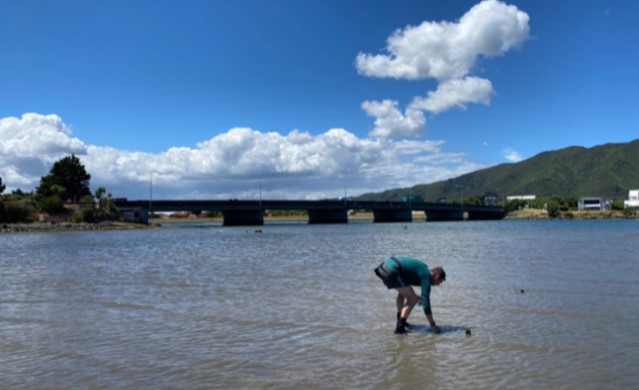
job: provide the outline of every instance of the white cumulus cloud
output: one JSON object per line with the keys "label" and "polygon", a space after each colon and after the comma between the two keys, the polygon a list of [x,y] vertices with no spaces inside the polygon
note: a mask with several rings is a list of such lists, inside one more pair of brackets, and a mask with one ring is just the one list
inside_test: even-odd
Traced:
{"label": "white cumulus cloud", "polygon": [[461,79],[448,80],[439,84],[436,91],[432,91],[424,98],[418,97],[413,100],[408,108],[414,110],[425,110],[436,114],[447,110],[454,106],[466,110],[466,103],[479,103],[489,105],[493,90],[490,80],[474,77],[466,77]]}
{"label": "white cumulus cloud", "polygon": [[72,136],[72,130],[56,115],[26,114],[19,118],[0,118],[0,176],[8,191],[19,188],[24,191],[31,191],[39,184],[40,178],[48,173],[53,162],[73,153],[78,156],[91,176],[92,190],[102,185],[116,197],[127,197],[133,199],[148,199],[152,186],[154,198],[257,199],[261,189],[263,198],[308,199],[343,196],[345,187],[350,195],[442,180],[484,167],[471,162],[462,154],[451,154],[443,151],[444,141],[420,140],[395,141],[383,138],[360,138],[345,129],[335,128],[317,135],[294,129],[287,134],[264,132],[248,128],[232,128],[192,147],[176,146],[159,153],[120,150],[108,146],[88,145]]}
{"label": "white cumulus cloud", "polygon": [[386,100],[380,101],[366,101],[362,103],[362,107],[367,114],[375,118],[375,127],[368,135],[375,137],[409,137],[422,135],[426,123],[426,119],[423,112],[409,108],[403,114],[398,107],[398,101]]}
{"label": "white cumulus cloud", "polygon": [[38,181],[43,174],[43,171],[47,172],[53,162],[67,155],[73,154],[81,155],[86,153],[87,147],[83,142],[76,138],[71,137],[71,130],[58,115],[42,115],[34,113],[25,113],[20,118],[14,117],[0,118],[0,176],[8,187],[29,186]]}
{"label": "white cumulus cloud", "polygon": [[468,103],[479,103],[488,105],[494,92],[490,80],[469,76],[479,59],[502,55],[513,48],[521,45],[529,36],[529,16],[514,6],[495,0],[486,0],[474,6],[456,22],[443,21],[439,22],[426,21],[419,25],[396,30],[387,40],[386,53],[380,54],[360,53],[356,56],[355,65],[359,74],[372,77],[414,80],[425,79],[435,79],[438,83],[437,91],[427,93],[427,97],[415,97],[403,114],[396,105],[389,110],[372,113],[369,107],[362,105],[367,114],[375,117],[375,126],[370,135],[393,137],[416,136],[423,133],[427,121],[423,118],[418,126],[413,119],[427,111],[436,114],[454,107],[465,109]]}
{"label": "white cumulus cloud", "polygon": [[507,148],[503,150],[502,149],[502,154],[508,161],[516,163],[522,161],[524,158],[515,150],[511,148]]}
{"label": "white cumulus cloud", "polygon": [[418,26],[410,26],[395,31],[387,40],[387,54],[375,54],[359,53],[356,58],[356,66],[359,73],[367,76],[401,78],[412,80],[427,78],[446,80],[463,77],[469,73],[480,56],[490,57],[500,55],[525,41],[529,34],[528,15],[515,7],[495,0],[486,0],[473,7],[456,22],[434,22],[426,21]]}

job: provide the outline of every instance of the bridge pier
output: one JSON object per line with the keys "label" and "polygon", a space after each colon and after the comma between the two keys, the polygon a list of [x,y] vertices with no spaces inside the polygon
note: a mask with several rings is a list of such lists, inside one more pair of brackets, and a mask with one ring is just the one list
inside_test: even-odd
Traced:
{"label": "bridge pier", "polygon": [[310,224],[318,224],[341,223],[348,223],[347,209],[307,209],[308,217],[309,217],[308,222]]}
{"label": "bridge pier", "polygon": [[374,222],[412,222],[412,209],[373,209]]}
{"label": "bridge pier", "polygon": [[450,211],[446,210],[426,210],[426,221],[430,222],[437,221],[464,221],[464,214],[463,210],[454,210]]}
{"label": "bridge pier", "polygon": [[223,217],[223,226],[238,226],[259,225],[264,225],[263,210],[228,210],[226,211],[222,211]]}

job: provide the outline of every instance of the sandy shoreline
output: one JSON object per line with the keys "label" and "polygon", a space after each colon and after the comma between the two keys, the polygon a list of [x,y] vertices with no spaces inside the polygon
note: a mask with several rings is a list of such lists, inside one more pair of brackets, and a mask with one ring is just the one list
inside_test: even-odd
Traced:
{"label": "sandy shoreline", "polygon": [[41,232],[53,232],[76,231],[96,231],[119,230],[128,230],[147,229],[157,227],[156,225],[146,225],[114,221],[108,221],[97,223],[73,223],[69,222],[51,223],[52,222],[20,223],[13,224],[7,223],[0,223],[0,233],[18,233]]}

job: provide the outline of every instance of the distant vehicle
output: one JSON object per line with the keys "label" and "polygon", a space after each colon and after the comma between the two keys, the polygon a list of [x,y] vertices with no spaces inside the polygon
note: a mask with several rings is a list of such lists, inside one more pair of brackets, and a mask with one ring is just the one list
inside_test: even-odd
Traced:
{"label": "distant vehicle", "polygon": [[424,200],[423,196],[417,195],[403,195],[401,199],[402,199],[403,202],[424,202]]}

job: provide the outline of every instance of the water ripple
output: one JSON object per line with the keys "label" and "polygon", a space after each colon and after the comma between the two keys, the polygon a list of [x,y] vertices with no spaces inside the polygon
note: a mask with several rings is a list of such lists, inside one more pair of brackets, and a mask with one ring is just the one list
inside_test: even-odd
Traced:
{"label": "water ripple", "polygon": [[[186,388],[291,389],[360,388],[364,389],[453,388],[493,389],[498,388],[633,388],[639,380],[634,364],[639,360],[639,335],[635,327],[639,299],[638,228],[636,221],[498,222],[318,225],[292,224],[264,225],[261,235],[248,228],[185,228],[147,231],[0,235],[0,342],[1,388],[24,389],[65,388]],[[371,270],[388,254],[420,256],[431,265],[444,264],[449,280],[432,290],[433,313],[445,333],[433,336],[419,307],[409,319],[417,325],[411,335],[394,336],[395,293],[384,288]]]}

